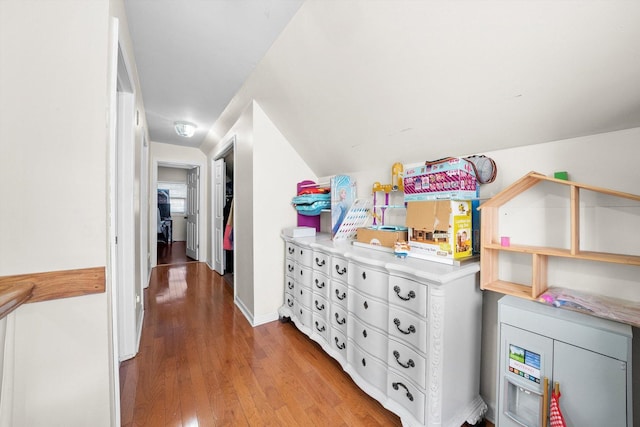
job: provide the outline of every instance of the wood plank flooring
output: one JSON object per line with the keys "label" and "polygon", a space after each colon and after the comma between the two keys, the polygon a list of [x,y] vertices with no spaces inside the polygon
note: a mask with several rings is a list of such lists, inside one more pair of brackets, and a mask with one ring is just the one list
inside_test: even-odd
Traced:
{"label": "wood plank flooring", "polygon": [[121,420],[124,427],[141,426],[401,426],[400,420],[359,389],[335,361],[324,353],[319,346],[301,333],[290,323],[273,322],[252,328],[233,302],[233,291],[216,272],[211,272],[205,263],[192,262],[187,264],[159,266],[154,269],[150,286],[145,292],[145,316],[139,354],[120,365],[121,394]]}

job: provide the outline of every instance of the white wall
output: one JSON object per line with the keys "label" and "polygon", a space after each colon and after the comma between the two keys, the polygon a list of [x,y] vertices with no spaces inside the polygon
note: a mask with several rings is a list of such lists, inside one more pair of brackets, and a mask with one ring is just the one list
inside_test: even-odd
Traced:
{"label": "white wall", "polygon": [[[482,153],[494,159],[498,166],[497,180],[493,183],[481,186],[481,198],[487,199],[532,170],[548,175],[556,171],[568,171],[570,179],[578,182],[640,195],[640,169],[637,165],[637,160],[640,156],[640,128],[626,130],[491,152]],[[587,268],[588,274],[576,269],[574,264],[555,263],[554,267],[558,270],[550,275],[550,284],[554,285],[554,280],[562,280],[562,286],[573,288],[640,302],[640,291],[637,280],[639,269],[616,264],[592,263],[582,265],[581,269]],[[493,420],[493,412],[495,407],[496,375],[497,300],[503,295],[484,290],[483,307],[483,329],[482,348],[478,352],[481,362],[481,394],[490,407],[488,418]],[[358,183],[358,198],[371,197],[371,185],[376,181],[383,183],[390,182],[392,159],[387,169],[348,172]],[[629,223],[615,223],[613,229],[637,229],[640,210],[637,203],[622,201],[623,206],[630,206],[635,214],[628,217]],[[637,239],[631,240],[628,245],[620,248],[620,253],[638,253]],[[640,386],[636,374],[634,382],[635,406],[638,407]],[[537,229],[530,229],[528,234],[522,234],[522,238],[536,238]],[[583,221],[580,228],[591,229],[588,221]],[[451,156],[464,156],[475,153],[452,153]],[[423,159],[410,159],[407,163],[419,162]],[[636,339],[634,344],[638,349],[640,340]],[[634,336],[638,336],[639,330],[634,328]]]}
{"label": "white wall", "polygon": [[154,207],[149,223],[149,235],[152,240],[150,258],[151,256],[151,265],[155,266],[157,262],[157,248],[156,244],[157,230],[157,211],[155,210],[157,205],[157,192],[158,168],[163,165],[184,167],[189,166],[198,166],[200,169],[200,206],[199,229],[199,260],[203,261],[208,259],[208,231],[209,227],[207,219],[208,217],[208,170],[206,157],[198,148],[184,147],[151,141],[150,147],[151,181],[149,191],[149,198],[150,206]]}
{"label": "white wall", "polygon": [[[109,3],[105,0],[86,2],[60,0],[55,2],[7,0],[0,2],[0,176],[2,183],[0,213],[0,276],[15,274],[107,266],[107,128],[105,119],[107,108],[107,60]],[[109,361],[111,357],[107,294],[95,295],[26,305],[11,314],[15,322],[16,342],[9,350],[14,356],[15,364],[4,367],[5,373],[14,379],[13,407],[2,407],[4,425],[24,425],[107,426],[111,424]]]}
{"label": "white wall", "polygon": [[296,194],[296,184],[305,179],[317,179],[310,168],[306,165],[258,104],[254,102],[254,142],[253,161],[254,171],[253,175],[254,201],[253,211],[254,231],[254,293],[255,297],[254,323],[258,324],[277,319],[277,310],[283,304],[284,276],[284,244],[280,238],[281,229],[296,225],[297,215],[290,201]]}

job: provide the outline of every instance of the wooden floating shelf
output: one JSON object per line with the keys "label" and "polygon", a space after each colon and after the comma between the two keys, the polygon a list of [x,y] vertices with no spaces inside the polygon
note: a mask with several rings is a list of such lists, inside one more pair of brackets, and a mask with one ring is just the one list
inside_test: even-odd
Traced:
{"label": "wooden floating shelf", "polygon": [[506,252],[537,254],[555,257],[560,257],[580,259],[630,265],[640,266],[640,256],[589,251],[580,251],[572,254],[570,250],[550,247],[519,245],[512,245],[508,247],[493,243],[486,245],[486,249],[498,250]]}
{"label": "wooden floating shelf", "polygon": [[[555,257],[612,263],[635,266],[640,266],[640,256],[633,255],[581,250],[580,245],[580,189],[586,190],[635,201],[640,201],[640,196],[636,195],[549,177],[536,172],[531,172],[526,175],[481,205],[478,209],[482,211],[481,228],[481,259],[480,288],[529,299],[535,299],[548,288],[547,278],[548,262],[549,257]],[[521,245],[502,246],[498,243],[499,219],[499,208],[514,198],[540,183],[546,181],[570,187],[570,249],[552,247]],[[532,277],[530,286],[506,281],[499,279],[499,256],[500,252],[506,252],[528,254],[532,255]]]}

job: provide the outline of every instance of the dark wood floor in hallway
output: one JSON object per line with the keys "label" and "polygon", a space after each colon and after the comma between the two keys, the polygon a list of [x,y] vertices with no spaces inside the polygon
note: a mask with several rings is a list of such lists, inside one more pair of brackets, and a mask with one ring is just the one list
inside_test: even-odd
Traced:
{"label": "dark wood floor in hallway", "polygon": [[194,262],[156,267],[152,273],[151,284],[145,292],[145,316],[139,353],[136,357],[121,364],[121,419],[123,427],[138,426],[400,426],[400,420],[359,389],[337,363],[290,323],[273,322],[252,328],[233,302],[233,290],[217,273],[210,271],[206,264]]}

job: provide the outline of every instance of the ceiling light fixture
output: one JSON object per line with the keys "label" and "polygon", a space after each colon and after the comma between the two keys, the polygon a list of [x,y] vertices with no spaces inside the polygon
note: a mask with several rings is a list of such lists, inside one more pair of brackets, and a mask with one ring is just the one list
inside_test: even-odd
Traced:
{"label": "ceiling light fixture", "polygon": [[179,121],[174,123],[174,125],[176,132],[179,136],[186,137],[188,138],[193,136],[197,127],[195,124],[188,122],[183,121]]}

